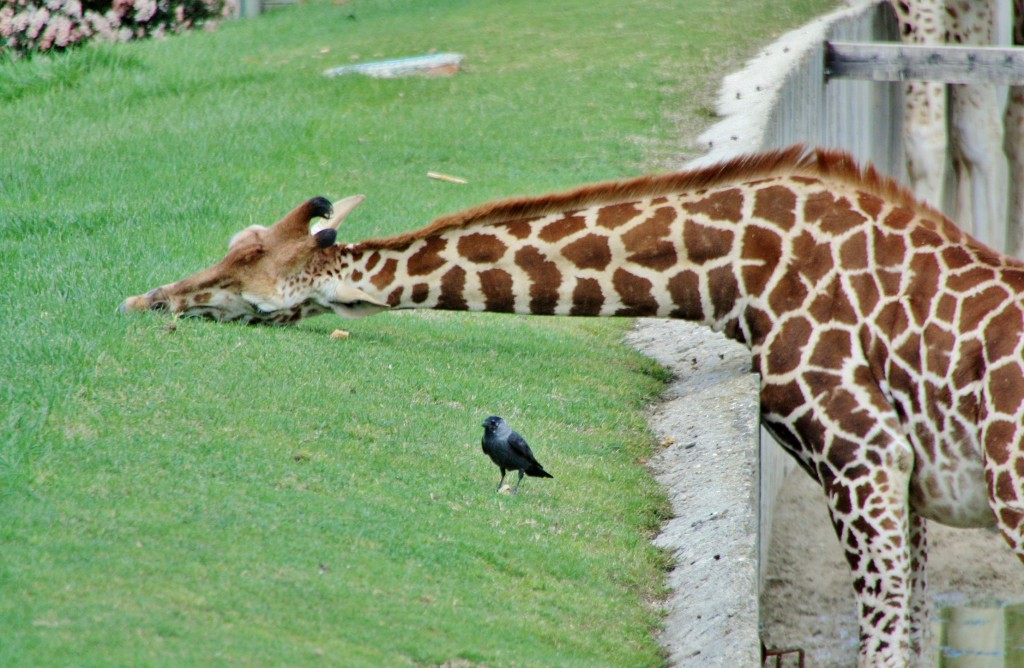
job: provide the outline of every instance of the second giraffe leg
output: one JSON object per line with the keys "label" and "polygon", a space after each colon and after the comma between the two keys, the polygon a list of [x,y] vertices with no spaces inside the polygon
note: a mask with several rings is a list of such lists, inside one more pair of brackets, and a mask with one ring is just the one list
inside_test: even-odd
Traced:
{"label": "second giraffe leg", "polygon": [[983,242],[999,250],[1005,250],[1007,233],[1005,222],[1006,212],[1002,190],[998,178],[1002,173],[1003,126],[998,107],[995,86],[987,84],[950,85],[954,154],[958,184],[955,221]]}
{"label": "second giraffe leg", "polygon": [[[947,143],[946,87],[944,83],[919,81],[909,81],[904,88],[903,141],[909,181],[916,196],[940,209],[944,207],[943,195],[945,184]],[[948,16],[944,2],[909,2],[905,0],[890,0],[890,4],[897,17],[901,39],[904,43],[940,45],[944,42]]]}
{"label": "second giraffe leg", "polygon": [[1008,210],[1007,223],[1007,253],[1020,258],[1024,252],[1024,86],[1015,86],[1010,88],[1006,112],[1004,118],[1005,131],[1004,138],[1004,151],[1007,157],[1008,171],[1008,184],[1009,191],[1007,199]]}
{"label": "second giraffe leg", "polygon": [[[991,84],[976,83],[968,85],[958,84],[950,86],[951,139],[957,178],[957,201],[954,208],[954,220],[985,243],[999,250],[1006,249],[1006,233],[1003,189],[997,180],[1003,173],[1003,128],[996,87]],[[951,7],[948,39],[953,43],[969,46],[990,46],[994,32],[995,0],[957,0]]]}
{"label": "second giraffe leg", "polygon": [[911,81],[906,86],[903,125],[904,148],[909,180],[915,196],[941,209],[944,205],[943,196],[946,174],[947,133],[946,124],[946,87],[943,83]]}
{"label": "second giraffe leg", "polygon": [[[1024,252],[1024,86],[1012,86],[1009,90],[1007,106],[1004,116],[1004,151],[1007,157],[1008,171],[1008,182],[1007,253],[1020,258]],[[1024,0],[1013,0],[1013,45],[1024,46]]]}

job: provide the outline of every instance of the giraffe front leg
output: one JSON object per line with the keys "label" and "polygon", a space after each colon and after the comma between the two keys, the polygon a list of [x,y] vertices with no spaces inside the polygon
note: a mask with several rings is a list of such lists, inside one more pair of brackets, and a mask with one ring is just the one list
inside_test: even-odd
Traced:
{"label": "giraffe front leg", "polygon": [[907,493],[907,474],[880,467],[861,466],[855,468],[869,471],[852,480],[839,475],[825,486],[834,527],[844,550],[851,570],[859,617],[860,666],[907,666],[920,660],[921,634],[912,632],[911,611],[914,604],[910,528]]}
{"label": "giraffe front leg", "polygon": [[985,474],[988,491],[989,504],[995,516],[997,525],[1004,538],[1019,559],[1024,563],[1024,438],[1013,441],[1006,441],[993,437],[991,429],[986,440]]}
{"label": "giraffe front leg", "polygon": [[926,520],[911,510],[909,517],[910,556],[911,570],[910,619],[910,639],[912,656],[924,657],[930,646],[931,638],[931,627],[929,623],[931,615],[931,605],[927,590],[927,567],[928,545]]}

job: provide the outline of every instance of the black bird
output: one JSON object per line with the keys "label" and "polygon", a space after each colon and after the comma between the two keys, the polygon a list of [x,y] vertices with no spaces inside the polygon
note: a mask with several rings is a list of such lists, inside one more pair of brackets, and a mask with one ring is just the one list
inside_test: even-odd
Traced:
{"label": "black bird", "polygon": [[490,416],[483,422],[484,432],[482,440],[482,449],[499,468],[502,474],[496,492],[501,489],[507,470],[520,472],[516,486],[511,493],[516,494],[525,474],[534,477],[554,478],[537,462],[525,439],[511,428],[505,420],[496,416]]}

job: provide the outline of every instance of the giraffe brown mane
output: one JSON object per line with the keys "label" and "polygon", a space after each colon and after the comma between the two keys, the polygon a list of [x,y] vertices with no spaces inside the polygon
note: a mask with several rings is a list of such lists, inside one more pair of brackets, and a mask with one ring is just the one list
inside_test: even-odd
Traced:
{"label": "giraffe brown mane", "polygon": [[441,217],[421,229],[389,237],[365,240],[352,245],[353,250],[376,249],[402,249],[417,241],[448,230],[491,223],[542,217],[550,214],[577,210],[597,205],[624,202],[682,192],[694,192],[771,177],[793,175],[839,181],[903,206],[934,220],[941,225],[955,225],[937,210],[918,200],[908,190],[893,179],[881,174],[872,165],[862,168],[850,154],[839,150],[807,149],[800,143],[786,148],[738,157],[722,163],[699,169],[588,185],[564,192],[535,197],[512,198],[482,205]]}

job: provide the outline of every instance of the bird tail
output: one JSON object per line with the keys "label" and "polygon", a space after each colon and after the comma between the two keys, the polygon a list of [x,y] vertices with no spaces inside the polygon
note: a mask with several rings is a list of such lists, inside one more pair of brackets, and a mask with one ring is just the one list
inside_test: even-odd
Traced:
{"label": "bird tail", "polygon": [[539,465],[535,467],[525,471],[527,475],[532,477],[549,478],[553,478],[553,476],[547,472]]}

